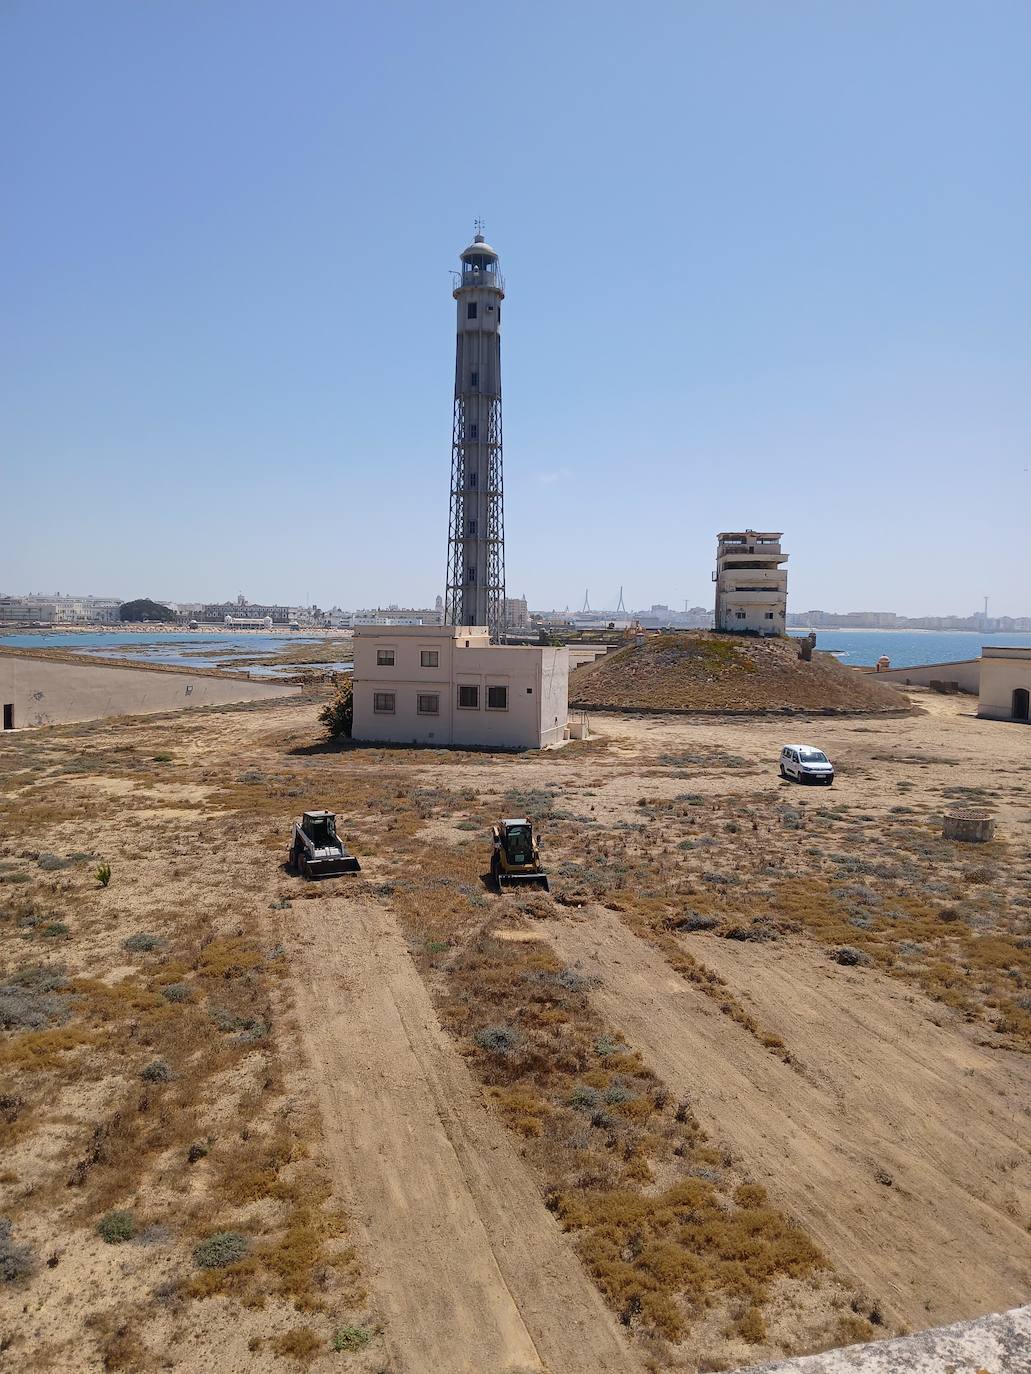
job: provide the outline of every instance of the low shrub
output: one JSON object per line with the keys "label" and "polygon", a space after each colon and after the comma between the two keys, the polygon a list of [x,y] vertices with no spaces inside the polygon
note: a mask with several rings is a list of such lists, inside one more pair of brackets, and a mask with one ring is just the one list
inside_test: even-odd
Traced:
{"label": "low shrub", "polygon": [[139,932],[123,940],[123,948],[127,951],[133,953],[141,953],[154,951],[163,947],[164,941],[155,934],[148,932]]}
{"label": "low shrub", "polygon": [[209,1269],[225,1268],[245,1258],[250,1251],[251,1245],[250,1238],[241,1233],[233,1231],[216,1232],[194,1248],[194,1261],[198,1267]]}
{"label": "low shrub", "polygon": [[100,1221],[97,1226],[98,1233],[107,1244],[119,1244],[132,1240],[136,1233],[135,1221],[132,1213],[127,1210],[113,1210],[105,1215]]}
{"label": "low shrub", "polygon": [[169,1001],[175,1003],[184,1003],[193,1001],[193,991],[189,984],[181,983],[173,983],[164,986],[161,990],[162,995]]}
{"label": "low shrub", "polygon": [[372,1333],[365,1328],[357,1326],[344,1326],[335,1332],[333,1338],[333,1349],[339,1352],[343,1351],[350,1352],[361,1350],[368,1346],[372,1339]]}
{"label": "low shrub", "polygon": [[74,860],[70,858],[63,858],[53,853],[47,852],[40,854],[37,860],[38,866],[45,871],[58,871],[73,865]]}
{"label": "low shrub", "polygon": [[167,1062],[161,1059],[155,1059],[146,1065],[140,1072],[140,1077],[146,1081],[155,1083],[166,1082],[172,1078],[172,1071]]}
{"label": "low shrub", "polygon": [[8,1219],[0,1218],[0,1282],[13,1283],[30,1275],[35,1267],[33,1252],[29,1246],[14,1242],[12,1234],[12,1222]]}
{"label": "low shrub", "polygon": [[101,887],[105,887],[109,884],[112,874],[110,863],[103,862],[96,867],[93,874],[94,878]]}
{"label": "low shrub", "polygon": [[498,1055],[507,1055],[515,1048],[518,1042],[518,1035],[512,1027],[501,1025],[491,1025],[480,1029],[474,1035],[475,1043],[482,1049]]}
{"label": "low shrub", "polygon": [[599,1105],[600,1095],[597,1089],[586,1084],[577,1084],[570,1093],[569,1104],[573,1109],[584,1111],[593,1110]]}
{"label": "low shrub", "polygon": [[323,1351],[322,1344],[312,1331],[304,1327],[297,1327],[273,1337],[271,1344],[276,1354],[283,1357],[291,1358],[303,1363],[308,1363]]}
{"label": "low shrub", "polygon": [[49,1024],[66,1020],[69,1013],[70,999],[51,990],[64,985],[63,977],[59,974],[52,975],[45,969],[26,970],[0,987],[0,1030],[37,1030]]}

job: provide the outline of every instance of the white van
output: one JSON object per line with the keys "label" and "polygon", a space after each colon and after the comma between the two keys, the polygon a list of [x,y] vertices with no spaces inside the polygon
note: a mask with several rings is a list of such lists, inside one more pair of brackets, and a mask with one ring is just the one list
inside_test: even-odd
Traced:
{"label": "white van", "polygon": [[834,778],[834,767],[824,752],[812,746],[801,744],[783,746],[780,756],[780,777],[785,778],[793,778],[800,783],[816,782],[832,785]]}

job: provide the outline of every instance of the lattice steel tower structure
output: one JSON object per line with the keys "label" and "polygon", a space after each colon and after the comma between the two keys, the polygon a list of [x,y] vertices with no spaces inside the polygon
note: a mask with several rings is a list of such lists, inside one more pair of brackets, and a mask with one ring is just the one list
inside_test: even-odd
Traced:
{"label": "lattice steel tower structure", "polygon": [[457,330],[448,557],[444,623],[456,625],[486,625],[494,643],[505,639],[505,578],[500,341],[501,305],[505,291],[497,254],[485,241],[479,220],[473,243],[461,253],[461,271],[456,273],[453,294],[457,304]]}

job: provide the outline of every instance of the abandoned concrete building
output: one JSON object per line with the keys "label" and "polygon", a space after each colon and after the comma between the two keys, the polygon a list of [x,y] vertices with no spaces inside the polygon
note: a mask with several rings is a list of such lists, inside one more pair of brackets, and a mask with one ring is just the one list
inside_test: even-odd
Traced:
{"label": "abandoned concrete building", "polygon": [[747,632],[767,636],[784,634],[786,623],[787,571],[781,566],[789,557],[781,551],[781,532],[738,531],[718,534],[717,565],[713,578],[716,583],[715,629],[729,632]]}

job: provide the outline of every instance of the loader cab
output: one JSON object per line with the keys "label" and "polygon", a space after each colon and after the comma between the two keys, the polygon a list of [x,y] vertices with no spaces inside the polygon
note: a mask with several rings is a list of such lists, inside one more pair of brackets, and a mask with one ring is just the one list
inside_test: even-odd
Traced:
{"label": "loader cab", "polygon": [[506,851],[509,862],[514,865],[521,865],[531,863],[533,859],[533,840],[531,821],[520,819],[518,820],[508,820],[503,823],[503,829]]}
{"label": "loader cab", "polygon": [[302,828],[305,834],[317,849],[334,845],[337,840],[334,813],[323,812],[305,812],[302,821]]}

